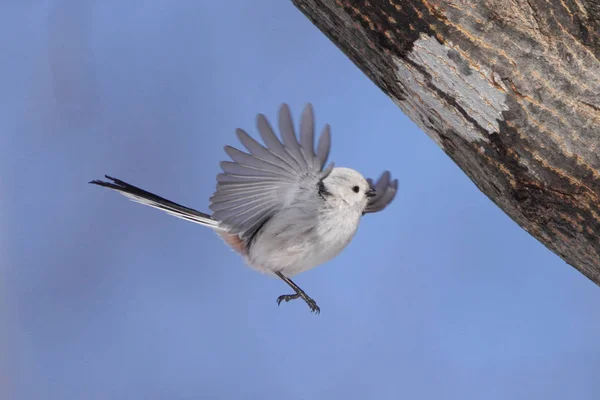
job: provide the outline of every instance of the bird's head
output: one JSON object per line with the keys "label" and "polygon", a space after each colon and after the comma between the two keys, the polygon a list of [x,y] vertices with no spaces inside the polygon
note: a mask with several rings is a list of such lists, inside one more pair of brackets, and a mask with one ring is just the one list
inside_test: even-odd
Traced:
{"label": "bird's head", "polygon": [[350,168],[336,167],[331,172],[323,181],[326,190],[341,206],[350,208],[362,213],[368,204],[369,198],[375,196],[375,191],[370,186],[366,179],[358,172]]}

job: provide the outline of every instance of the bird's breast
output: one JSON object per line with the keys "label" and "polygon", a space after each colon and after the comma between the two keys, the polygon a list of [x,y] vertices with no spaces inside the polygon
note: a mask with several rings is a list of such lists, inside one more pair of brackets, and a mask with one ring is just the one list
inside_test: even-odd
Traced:
{"label": "bird's breast", "polygon": [[292,276],[313,268],[330,260],[339,254],[348,244],[356,232],[360,216],[346,215],[338,215],[331,213],[316,213],[308,218],[299,218],[292,210],[292,214],[283,213],[271,219],[262,229],[248,249],[247,261],[249,265],[264,272],[280,271],[287,276]]}

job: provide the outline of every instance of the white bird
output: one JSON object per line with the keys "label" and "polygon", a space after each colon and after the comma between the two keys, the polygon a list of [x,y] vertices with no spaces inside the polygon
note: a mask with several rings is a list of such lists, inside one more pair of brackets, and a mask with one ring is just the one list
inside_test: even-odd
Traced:
{"label": "white bird", "polygon": [[226,145],[225,150],[232,160],[220,162],[223,173],[218,174],[216,191],[210,199],[211,215],[183,206],[110,176],[105,176],[110,182],[93,179],[90,183],[113,189],[136,202],[163,210],[177,217],[212,228],[229,245],[241,255],[249,266],[261,272],[275,275],[287,283],[296,293],[277,297],[277,304],[301,297],[315,314],[321,312],[316,302],[289,278],[333,259],[347,246],[355,234],[362,215],[382,210],[395,198],[399,181],[390,179],[390,173],[386,170],[375,183],[354,170],[340,167],[334,168],[333,163],[324,168],[330,151],[331,137],[329,125],[325,125],[314,152],[314,115],[312,106],[308,103],[301,116],[299,142],[295,132],[289,108],[285,103],[279,109],[279,129],[283,141],[279,141],[264,114],[257,115],[257,128],[265,145],[261,145],[242,129],[235,130],[247,153]]}

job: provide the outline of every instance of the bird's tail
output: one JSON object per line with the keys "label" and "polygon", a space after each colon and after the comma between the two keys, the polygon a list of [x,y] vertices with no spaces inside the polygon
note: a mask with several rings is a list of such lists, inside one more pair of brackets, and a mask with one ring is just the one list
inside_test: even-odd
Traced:
{"label": "bird's tail", "polygon": [[88,183],[94,184],[114,190],[125,196],[131,200],[142,204],[162,210],[176,217],[216,229],[220,230],[218,222],[209,215],[178,204],[115,178],[105,175],[110,182],[99,180],[94,180]]}

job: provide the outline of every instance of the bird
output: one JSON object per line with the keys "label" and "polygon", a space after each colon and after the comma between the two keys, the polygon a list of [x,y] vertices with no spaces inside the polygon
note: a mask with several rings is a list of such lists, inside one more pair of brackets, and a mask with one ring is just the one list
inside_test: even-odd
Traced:
{"label": "bird", "polygon": [[231,160],[219,163],[222,170],[216,177],[216,190],[209,200],[209,214],[178,204],[119,179],[105,175],[106,180],[93,180],[88,183],[114,190],[135,202],[162,210],[176,217],[211,228],[234,250],[242,256],[248,266],[260,272],[279,278],[289,285],[294,293],[277,297],[277,304],[301,298],[315,314],[320,313],[320,306],[290,278],[332,260],[351,242],[364,215],[381,211],[393,201],[398,189],[398,179],[392,180],[390,172],[385,170],[375,182],[353,169],[327,164],[331,147],[331,128],[329,124],[324,125],[315,147],[315,118],[312,103],[306,104],[301,115],[298,136],[295,130],[290,109],[286,103],[281,103],[278,114],[279,140],[265,114],[256,114],[256,127],[264,145],[239,128],[234,131],[246,152],[228,145],[223,148]]}

